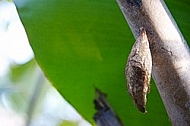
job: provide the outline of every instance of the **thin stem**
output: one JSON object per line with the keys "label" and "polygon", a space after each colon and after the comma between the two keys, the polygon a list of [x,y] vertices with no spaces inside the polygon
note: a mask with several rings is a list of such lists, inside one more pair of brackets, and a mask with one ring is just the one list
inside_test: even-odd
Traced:
{"label": "thin stem", "polygon": [[26,122],[26,126],[29,126],[31,122],[32,117],[34,112],[37,100],[38,100],[39,94],[41,92],[45,79],[44,75],[40,70],[38,78],[33,91],[31,98],[29,102],[29,104],[27,112],[28,117]]}
{"label": "thin stem", "polygon": [[124,15],[135,37],[139,36],[139,30],[142,26],[146,29],[148,38],[150,45],[151,53],[153,62],[152,75],[156,84],[162,99],[166,108],[168,114],[173,125],[177,126],[181,125],[186,126],[190,124],[190,78],[189,80],[190,74],[190,55],[189,48],[168,9],[165,4],[163,0],[117,0],[118,4]]}

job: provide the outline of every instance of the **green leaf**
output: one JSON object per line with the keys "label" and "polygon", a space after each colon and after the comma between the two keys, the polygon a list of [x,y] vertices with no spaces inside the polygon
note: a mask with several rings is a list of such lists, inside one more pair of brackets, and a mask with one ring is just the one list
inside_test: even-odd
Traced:
{"label": "green leaf", "polygon": [[[93,124],[93,116],[95,112],[93,101],[95,97],[95,86],[107,94],[109,102],[126,126],[127,125],[171,125],[157,90],[153,82],[152,83],[151,92],[148,97],[147,114],[141,114],[135,107],[132,100],[127,92],[125,76],[124,74],[125,66],[128,55],[135,40],[115,0],[80,0],[76,1],[72,0],[26,0],[23,2],[16,1],[16,3],[20,17],[26,30],[29,40],[35,54],[36,59],[48,78],[57,89],[78,111],[82,116]],[[187,10],[176,9],[182,13]],[[174,1],[170,0],[171,4]]]}
{"label": "green leaf", "polygon": [[78,125],[72,122],[67,121],[63,121],[60,125],[61,126],[76,126]]}

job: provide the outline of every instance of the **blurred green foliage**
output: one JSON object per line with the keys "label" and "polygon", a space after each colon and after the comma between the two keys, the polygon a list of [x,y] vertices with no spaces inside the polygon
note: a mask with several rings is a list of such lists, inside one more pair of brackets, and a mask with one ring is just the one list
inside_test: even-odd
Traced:
{"label": "blurred green foliage", "polygon": [[[93,101],[95,97],[95,86],[107,94],[109,102],[126,126],[127,125],[134,126],[139,125],[144,126],[153,125],[157,126],[164,125],[171,125],[160,97],[153,80],[151,83],[151,92],[148,97],[147,114],[141,114],[135,107],[127,92],[125,84],[126,82],[124,72],[127,57],[135,40],[134,39],[128,26],[115,0],[80,0],[76,1],[72,0],[40,0],[26,0],[23,2],[15,0],[18,10],[20,16],[27,33],[31,45],[35,54],[36,59],[48,78],[57,89],[78,111],[86,119],[94,125],[93,118],[95,111]],[[188,36],[190,26],[188,22],[190,19],[188,6],[190,5],[187,0],[181,5],[182,1],[172,0],[168,0],[166,1],[179,25],[183,32],[185,37],[190,40]]]}

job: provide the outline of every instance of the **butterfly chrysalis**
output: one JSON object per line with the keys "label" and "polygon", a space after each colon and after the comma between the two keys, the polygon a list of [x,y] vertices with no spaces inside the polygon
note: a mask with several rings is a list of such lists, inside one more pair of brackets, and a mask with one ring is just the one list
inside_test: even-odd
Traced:
{"label": "butterfly chrysalis", "polygon": [[150,82],[152,66],[152,60],[151,53],[149,48],[149,44],[145,29],[143,28],[140,29],[140,34],[132,48],[132,49],[129,55],[127,63],[125,72],[126,76],[127,82],[128,91],[132,98],[134,102],[134,103],[137,107],[142,113],[146,113],[146,104],[147,100],[146,96],[149,92],[150,88]]}

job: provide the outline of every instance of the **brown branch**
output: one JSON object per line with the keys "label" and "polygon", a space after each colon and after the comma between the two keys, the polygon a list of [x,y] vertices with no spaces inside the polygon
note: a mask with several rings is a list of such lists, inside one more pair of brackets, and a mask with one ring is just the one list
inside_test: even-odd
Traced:
{"label": "brown branch", "polygon": [[124,15],[135,37],[139,36],[139,30],[142,26],[146,29],[148,38],[149,40],[153,63],[152,74],[167,111],[168,114],[173,125],[177,126],[181,125],[185,126],[190,125],[190,78],[189,80],[190,74],[190,55],[189,48],[186,43],[182,35],[169,11],[166,6],[163,0],[117,0],[118,4]]}

